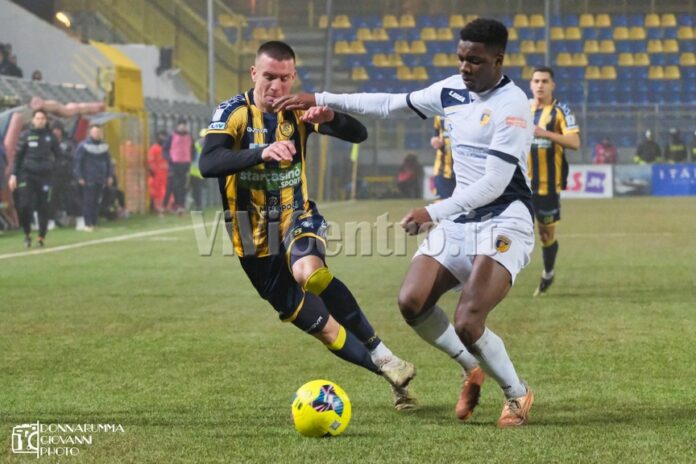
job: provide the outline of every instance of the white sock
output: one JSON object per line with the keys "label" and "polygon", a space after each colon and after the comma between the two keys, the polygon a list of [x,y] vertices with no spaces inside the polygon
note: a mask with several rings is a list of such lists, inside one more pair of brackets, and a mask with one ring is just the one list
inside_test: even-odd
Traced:
{"label": "white sock", "polygon": [[547,279],[549,279],[553,277],[554,275],[554,270],[552,270],[549,272],[548,273],[544,270],[542,273],[542,278]]}
{"label": "white sock", "polygon": [[458,363],[468,372],[478,366],[478,360],[468,352],[466,348],[457,335],[447,316],[439,306],[435,305],[430,311],[414,320],[408,322],[417,334],[426,341],[447,354]]}
{"label": "white sock", "polygon": [[526,387],[521,382],[507,353],[502,339],[487,328],[486,328],[483,334],[474,344],[475,351],[477,351],[476,357],[487,374],[496,380],[503,390],[506,398],[514,398],[522,396],[526,394]]}
{"label": "white sock", "polygon": [[391,358],[393,355],[392,351],[381,341],[373,350],[370,350],[370,355],[372,360],[374,364],[379,364],[378,361],[386,359]]}

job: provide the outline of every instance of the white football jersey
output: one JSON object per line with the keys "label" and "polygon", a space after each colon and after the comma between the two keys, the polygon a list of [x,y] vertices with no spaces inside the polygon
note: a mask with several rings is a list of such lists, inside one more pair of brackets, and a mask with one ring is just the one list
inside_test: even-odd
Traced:
{"label": "white football jersey", "polygon": [[533,125],[527,95],[505,75],[495,88],[482,94],[471,92],[467,89],[460,75],[454,75],[423,89],[407,94],[407,105],[424,120],[428,116],[444,116],[451,143],[457,187],[455,191],[470,185],[484,176],[487,156],[495,156],[509,163],[515,163],[517,167],[510,183],[499,198],[469,213],[451,218],[457,222],[477,221],[486,216],[497,216],[515,201],[520,200],[532,214],[531,193],[527,171],[527,159],[533,135]]}

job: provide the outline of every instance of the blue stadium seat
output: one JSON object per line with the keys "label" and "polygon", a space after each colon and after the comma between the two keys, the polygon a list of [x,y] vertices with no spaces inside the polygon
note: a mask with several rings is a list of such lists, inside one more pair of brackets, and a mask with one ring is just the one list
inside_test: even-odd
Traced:
{"label": "blue stadium seat", "polygon": [[684,40],[680,41],[680,48],[681,52],[696,52],[696,39],[692,39],[690,40]]}
{"label": "blue stadium seat", "polygon": [[652,27],[650,28],[646,28],[646,38],[649,39],[661,39],[663,36],[663,32],[662,28],[656,27]]}
{"label": "blue stadium seat", "polygon": [[628,26],[631,27],[642,27],[644,24],[644,15],[642,14],[633,14],[629,16],[628,21]]}
{"label": "blue stadium seat", "polygon": [[687,13],[682,13],[677,16],[677,24],[680,26],[693,26],[693,20],[694,22],[692,15]]}
{"label": "blue stadium seat", "polygon": [[508,28],[512,27],[513,23],[513,17],[510,15],[503,15],[497,18],[500,22],[501,22]]}
{"label": "blue stadium seat", "polygon": [[624,14],[616,14],[612,16],[612,23],[614,27],[627,27],[628,25],[628,17]]}
{"label": "blue stadium seat", "polygon": [[563,26],[562,17],[563,16],[555,14],[551,16],[550,26],[553,27],[561,27]]}
{"label": "blue stadium seat", "polygon": [[583,52],[584,44],[584,42],[580,40],[567,40],[563,42],[565,42],[567,49],[568,52],[573,53],[579,53]]}
{"label": "blue stadium seat", "polygon": [[629,43],[629,51],[633,53],[643,53],[647,51],[647,42],[642,40],[636,40],[634,41],[628,41]]}
{"label": "blue stadium seat", "polygon": [[511,41],[513,42],[508,42],[506,50],[506,53],[519,53],[520,49],[520,42],[518,41]]}
{"label": "blue stadium seat", "polygon": [[677,37],[678,29],[675,27],[667,27],[662,29],[663,33],[663,38],[668,39],[676,39]]}
{"label": "blue stadium seat", "polygon": [[597,40],[599,37],[599,33],[598,29],[594,28],[585,28],[583,29],[582,30],[582,36],[584,40]]}
{"label": "blue stadium seat", "polygon": [[596,29],[597,33],[597,40],[611,40],[613,37],[613,29],[609,27],[605,27],[607,28],[598,28]]}
{"label": "blue stadium seat", "polygon": [[447,15],[437,15],[433,17],[433,27],[439,28],[448,27],[449,25],[449,16]]}
{"label": "blue stadium seat", "polygon": [[530,28],[518,28],[517,30],[519,39],[520,41],[525,40],[536,40],[536,36],[535,33],[536,29]]}
{"label": "blue stadium seat", "polygon": [[441,53],[445,53],[449,54],[452,53],[456,53],[456,45],[451,41],[432,41],[428,43],[428,48],[431,54]]}
{"label": "blue stadium seat", "polygon": [[579,25],[579,16],[576,14],[565,14],[562,19],[563,23],[563,26],[568,27],[578,27]]}
{"label": "blue stadium seat", "polygon": [[543,66],[544,64],[545,58],[544,54],[538,53],[529,53],[531,54],[526,54],[526,59],[528,67],[529,66],[535,67],[536,66]]}

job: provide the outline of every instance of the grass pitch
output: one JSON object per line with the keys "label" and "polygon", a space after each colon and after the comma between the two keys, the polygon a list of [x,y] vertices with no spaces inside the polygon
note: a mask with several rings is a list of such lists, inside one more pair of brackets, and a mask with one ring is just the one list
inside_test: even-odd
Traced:
{"label": "grass pitch", "polygon": [[[489,379],[484,386],[481,404],[468,424],[455,421],[453,411],[460,384],[459,370],[451,360],[419,339],[397,314],[396,295],[410,256],[339,256],[329,259],[333,272],[351,287],[379,334],[395,352],[417,364],[418,374],[412,385],[423,407],[414,413],[400,414],[392,409],[389,389],[385,381],[333,357],[317,341],[278,321],[274,311],[257,296],[234,257],[221,257],[220,236],[212,257],[200,257],[192,230],[171,230],[56,252],[7,258],[2,256],[22,251],[21,234],[0,235],[0,463],[37,462],[36,457],[11,453],[11,428],[22,423],[121,424],[125,432],[95,434],[93,445],[79,446],[79,456],[63,458],[41,457],[38,462],[129,463],[211,462],[488,462],[687,463],[696,461],[696,246],[696,200],[688,198],[636,198],[589,201],[565,201],[558,236],[560,245],[556,282],[547,296],[531,298],[542,267],[538,245],[532,263],[519,277],[508,298],[493,312],[488,324],[503,338],[519,372],[536,393],[529,426],[512,431],[494,428],[503,401],[500,389]],[[353,419],[344,435],[334,439],[306,439],[295,433],[290,420],[290,401],[296,387],[314,378],[329,378],[345,388],[353,403]],[[64,230],[49,233],[49,247],[189,225],[190,219],[137,218],[112,224],[93,235]],[[413,203],[392,201],[325,205],[321,211],[330,221],[371,221],[387,211],[395,222]],[[448,293],[441,305],[452,312],[457,295]],[[408,239],[409,254],[415,249],[416,239]]]}

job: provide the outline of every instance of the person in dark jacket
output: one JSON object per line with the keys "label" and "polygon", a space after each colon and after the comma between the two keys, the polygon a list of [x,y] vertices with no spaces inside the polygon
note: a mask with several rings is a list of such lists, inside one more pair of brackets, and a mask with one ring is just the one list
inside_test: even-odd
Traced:
{"label": "person in dark jacket", "polygon": [[78,146],[75,156],[75,177],[82,188],[83,196],[83,213],[85,226],[82,230],[91,232],[96,224],[102,195],[105,186],[111,186],[113,182],[113,169],[108,145],[103,140],[103,129],[98,125],[92,125],[89,129],[89,137]]}
{"label": "person in dark jacket", "polygon": [[60,156],[56,160],[53,178],[53,188],[51,200],[51,206],[53,217],[56,223],[63,226],[67,224],[67,216],[75,213],[74,209],[71,205],[76,194],[76,186],[73,181],[74,155],[75,146],[73,142],[70,138],[65,136],[65,130],[61,123],[54,123],[52,127],[52,132],[58,143],[60,148]]}
{"label": "person in dark jacket", "polygon": [[636,164],[640,164],[660,162],[662,154],[660,147],[654,140],[652,131],[648,129],[645,133],[645,139],[638,145],[634,161]]}
{"label": "person in dark jacket", "polygon": [[38,109],[33,112],[31,127],[20,135],[15,156],[13,172],[9,179],[8,184],[11,191],[16,191],[16,203],[21,226],[25,234],[24,242],[27,247],[31,247],[31,224],[33,212],[38,212],[39,231],[37,241],[40,246],[44,245],[49,217],[49,203],[51,192],[52,171],[56,160],[60,155],[60,149],[57,141],[47,127],[48,118],[45,111]]}

